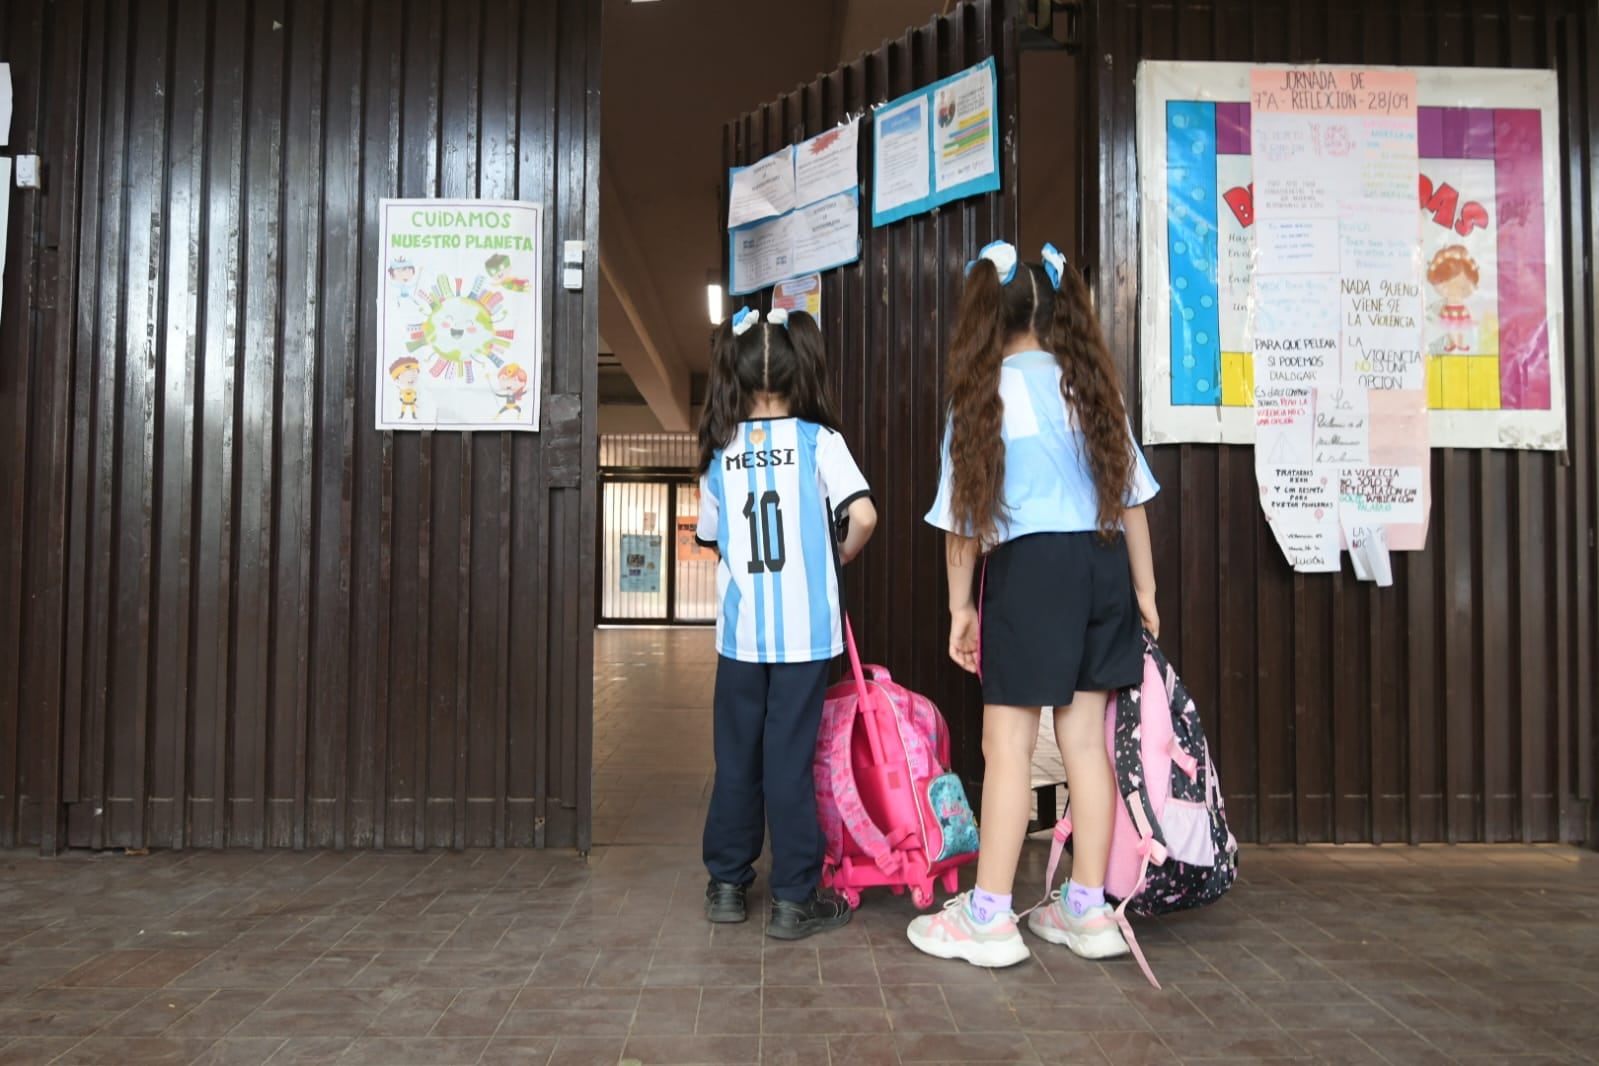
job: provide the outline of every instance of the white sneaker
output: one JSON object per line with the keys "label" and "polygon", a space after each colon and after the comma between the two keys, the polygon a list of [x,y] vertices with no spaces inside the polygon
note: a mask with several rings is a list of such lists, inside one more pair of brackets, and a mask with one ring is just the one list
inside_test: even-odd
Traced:
{"label": "white sneaker", "polygon": [[1130,952],[1111,907],[1104,905],[1088,909],[1082,917],[1072,915],[1057,890],[1049,903],[1028,915],[1028,927],[1033,934],[1050,943],[1065,946],[1082,958],[1096,960],[1125,956]]}
{"label": "white sneaker", "polygon": [[1020,935],[1015,914],[1008,912],[996,915],[987,923],[979,923],[968,906],[969,893],[964,893],[947,902],[941,912],[916,918],[910,924],[907,934],[911,944],[924,953],[943,959],[959,959],[983,968],[1000,968],[1019,964],[1030,957],[1030,951]]}

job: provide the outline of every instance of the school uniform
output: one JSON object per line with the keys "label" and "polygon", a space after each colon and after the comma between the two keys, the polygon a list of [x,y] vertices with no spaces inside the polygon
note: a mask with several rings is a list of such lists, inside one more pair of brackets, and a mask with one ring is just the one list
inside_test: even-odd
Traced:
{"label": "school uniform", "polygon": [[778,900],[805,902],[819,883],[825,845],[815,811],[813,759],[830,662],[843,651],[835,530],[838,519],[870,490],[841,435],[797,418],[744,421],[702,477],[697,540],[719,551],[717,645],[719,657],[714,700],[715,781],[704,836],[704,862],[714,881],[737,885],[750,884],[769,822],[772,852],[771,894]]}
{"label": "school uniform", "polygon": [[[1077,420],[1061,393],[1061,372],[1053,354],[1035,350],[1007,357],[1001,370],[1000,391],[1004,407],[1005,476],[1002,497],[1009,510],[997,517],[997,538],[983,562],[980,594],[980,672],[985,703],[1014,706],[1068,706],[1077,692],[1114,690],[1138,683],[1142,675],[1141,617],[1132,583],[1125,538],[1099,539],[1097,494]],[[946,426],[939,493],[925,521],[945,531],[970,537],[971,531],[957,526],[952,513],[953,477]],[[1127,506],[1143,505],[1160,490],[1128,427],[1136,467]]]}

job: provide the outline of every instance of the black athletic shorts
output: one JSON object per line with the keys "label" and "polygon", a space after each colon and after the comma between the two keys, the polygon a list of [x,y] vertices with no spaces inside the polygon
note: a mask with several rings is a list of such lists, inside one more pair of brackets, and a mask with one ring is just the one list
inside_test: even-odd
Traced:
{"label": "black athletic shorts", "polygon": [[1115,690],[1140,683],[1143,675],[1142,623],[1132,583],[1125,539],[1119,536],[1108,544],[1093,533],[1034,534],[1003,544],[988,556],[983,576],[980,653],[984,703],[1022,707],[1070,705],[1076,693]]}

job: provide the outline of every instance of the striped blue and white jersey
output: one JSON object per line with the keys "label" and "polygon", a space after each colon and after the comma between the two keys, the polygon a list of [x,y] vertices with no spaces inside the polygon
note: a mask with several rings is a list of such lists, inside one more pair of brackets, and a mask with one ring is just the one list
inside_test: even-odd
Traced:
{"label": "striped blue and white jersey", "polygon": [[[1002,495],[1011,512],[997,524],[1000,544],[1031,534],[1091,532],[1097,529],[1097,492],[1086,458],[1082,433],[1061,392],[1061,373],[1054,356],[1044,351],[1022,352],[1005,359],[1001,374],[1000,389],[1004,412],[1005,475]],[[949,427],[945,427],[939,493],[925,520],[937,528],[969,536],[969,531],[955,528],[952,506],[953,483],[949,447]],[[1146,504],[1160,489],[1128,426],[1135,457],[1135,467],[1128,507]]]}
{"label": "striped blue and white jersey", "polygon": [[843,650],[833,522],[870,489],[841,435],[820,425],[795,418],[753,419],[739,425],[731,442],[716,454],[701,480],[698,540],[719,550],[717,644],[720,656],[745,662],[794,663],[832,659]]}

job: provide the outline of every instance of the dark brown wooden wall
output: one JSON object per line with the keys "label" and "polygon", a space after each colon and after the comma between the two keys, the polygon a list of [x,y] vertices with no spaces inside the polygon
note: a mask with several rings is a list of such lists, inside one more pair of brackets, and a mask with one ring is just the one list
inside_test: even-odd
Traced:
{"label": "dark brown wooden wall", "polygon": [[[1218,758],[1231,822],[1241,839],[1260,841],[1598,841],[1594,672],[1599,653],[1594,534],[1599,477],[1596,453],[1594,342],[1594,153],[1599,150],[1599,22],[1592,2],[1473,0],[1090,0],[1085,6],[1081,260],[1093,268],[1101,314],[1137,408],[1138,209],[1134,77],[1140,59],[1549,67],[1560,71],[1567,286],[1566,355],[1571,444],[1566,454],[1435,451],[1432,533],[1427,552],[1399,557],[1394,588],[1378,589],[1349,576],[1293,575],[1272,540],[1258,509],[1252,449],[1194,445],[1151,449],[1150,459],[1165,490],[1153,507],[1164,645],[1199,701]],[[1017,108],[1025,110],[1029,137],[1051,135],[1035,111],[1051,101],[1017,98],[1015,26],[982,3],[906,37],[728,126],[727,162],[746,163],[869,103],[881,102],[998,52],[1007,131],[1004,192],[864,234],[862,265],[830,273],[824,284],[824,317],[849,435],[878,494],[883,526],[850,578],[851,608],[870,639],[867,654],[940,702],[955,731],[957,768],[981,778],[978,691],[946,659],[947,622],[940,537],[920,522],[935,493],[943,359],[963,265],[991,234],[1014,235],[1016,183],[1049,179],[1016,171]]]}
{"label": "dark brown wooden wall", "polygon": [[[1016,231],[1016,31],[1004,12],[1008,0],[978,0],[890,42],[883,48],[728,125],[723,138],[727,165],[749,164],[770,152],[828,129],[849,115],[869,112],[861,127],[863,194],[861,263],[824,275],[822,324],[827,337],[832,382],[841,403],[847,438],[874,490],[881,521],[872,544],[847,574],[845,599],[863,643],[862,655],[934,695],[950,722],[957,765],[968,770],[981,762],[980,692],[947,657],[947,601],[942,540],[921,523],[937,484],[944,359],[965,262],[984,242]],[[870,228],[871,107],[978,63],[996,54],[1004,122],[1001,155],[1003,193],[946,205],[942,210],[881,229]]]}
{"label": "dark brown wooden wall", "polygon": [[45,157],[46,190],[15,194],[0,346],[0,507],[0,846],[589,846],[594,534],[596,271],[576,295],[547,284],[542,434],[377,433],[372,427],[380,197],[511,197],[545,204],[548,248],[576,238],[597,249],[599,5],[587,0],[128,0],[0,0],[0,58],[11,60],[19,99],[11,149]]}

